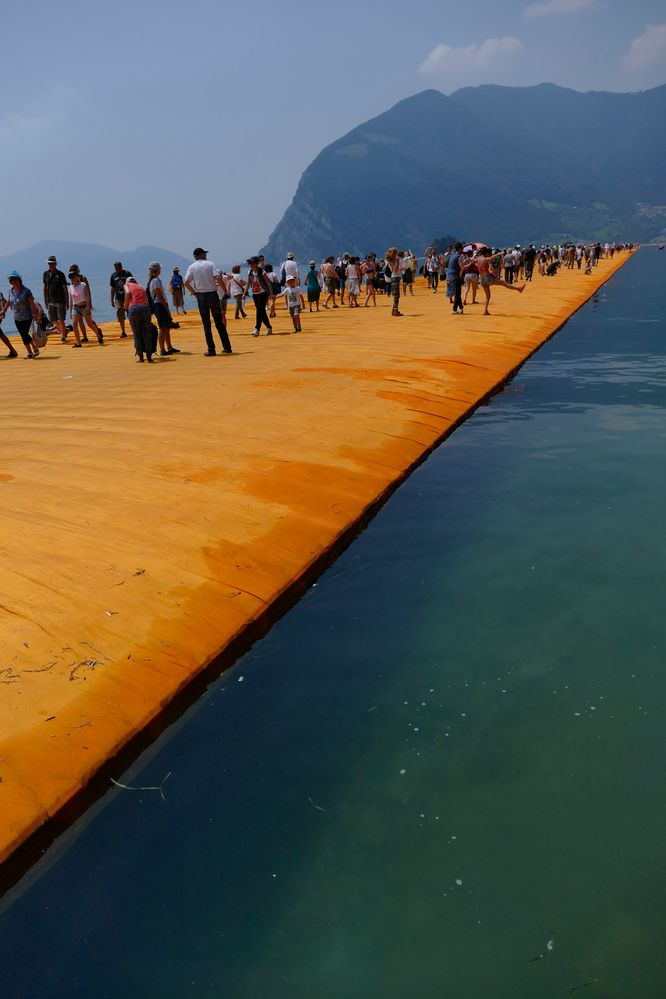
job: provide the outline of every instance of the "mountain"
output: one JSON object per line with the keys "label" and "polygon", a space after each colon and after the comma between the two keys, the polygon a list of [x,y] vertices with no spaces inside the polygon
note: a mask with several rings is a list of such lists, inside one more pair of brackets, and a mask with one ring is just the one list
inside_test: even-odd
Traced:
{"label": "mountain", "polygon": [[353,253],[382,252],[391,243],[421,251],[439,232],[456,232],[464,239],[504,245],[520,241],[559,241],[567,239],[623,239],[646,242],[666,229],[666,86],[635,94],[599,92],[581,93],[547,83],[525,88],[486,86],[463,88],[448,96],[430,89],[402,101],[326,147],[303,173],[293,200],[262,251],[268,260],[279,263],[290,249],[301,260],[346,250]]}
{"label": "mountain", "polygon": [[148,245],[129,251],[120,251],[99,245],[58,240],[45,240],[28,248],[0,258],[0,277],[4,278],[14,268],[24,275],[34,276],[41,275],[46,268],[47,257],[53,253],[57,258],[59,269],[66,271],[71,263],[78,263],[84,274],[100,276],[112,273],[114,261],[120,260],[127,269],[138,275],[146,275],[150,262],[159,261],[165,270],[170,270],[174,265],[186,269],[191,261],[169,250]]}

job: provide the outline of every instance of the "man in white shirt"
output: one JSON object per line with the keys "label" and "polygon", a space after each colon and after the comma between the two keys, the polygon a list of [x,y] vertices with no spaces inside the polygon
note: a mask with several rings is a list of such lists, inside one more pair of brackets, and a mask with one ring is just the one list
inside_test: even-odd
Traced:
{"label": "man in white shirt", "polygon": [[297,263],[294,258],[294,253],[290,251],[287,254],[286,258],[281,267],[281,281],[286,285],[289,278],[294,277],[297,286],[300,286],[301,282]]}
{"label": "man in white shirt", "polygon": [[224,280],[219,270],[213,262],[206,259],[207,251],[198,246],[193,252],[194,261],[187,270],[184,281],[184,285],[192,295],[196,297],[206,340],[207,350],[203,356],[216,356],[216,350],[211,327],[211,313],[221,341],[224,354],[231,354],[232,350],[221,309],[220,299],[218,295],[218,288],[225,288]]}

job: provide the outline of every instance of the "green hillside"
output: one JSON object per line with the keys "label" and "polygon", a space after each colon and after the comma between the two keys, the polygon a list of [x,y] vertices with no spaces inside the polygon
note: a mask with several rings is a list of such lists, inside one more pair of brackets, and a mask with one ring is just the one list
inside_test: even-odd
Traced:
{"label": "green hillside", "polygon": [[525,88],[486,86],[462,89],[448,96],[430,89],[407,99],[355,129],[323,150],[304,172],[292,202],[263,250],[268,259],[279,260],[290,249],[301,259],[343,250],[362,254],[395,243],[419,250],[440,232],[458,232],[462,237],[501,245],[523,240],[606,239],[650,240],[666,230],[666,85],[638,94],[580,93],[548,84]]}

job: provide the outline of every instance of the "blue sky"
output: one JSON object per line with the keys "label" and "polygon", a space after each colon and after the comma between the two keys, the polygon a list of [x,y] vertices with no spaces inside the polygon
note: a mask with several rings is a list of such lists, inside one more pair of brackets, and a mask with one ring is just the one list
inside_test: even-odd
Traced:
{"label": "blue sky", "polygon": [[[301,173],[320,149],[359,123],[419,90],[433,86],[447,93],[460,87],[488,82],[521,86],[547,81],[577,89],[640,90],[666,83],[666,4],[661,0],[524,0],[479,0],[469,5],[441,0],[318,3],[295,0],[231,4],[225,0],[80,2],[27,0],[3,10],[0,129],[4,210],[0,255],[49,237],[95,242],[126,250],[147,242],[188,254],[199,242],[223,263],[245,256],[263,243],[291,200]],[[521,113],[518,103],[506,113]]]}

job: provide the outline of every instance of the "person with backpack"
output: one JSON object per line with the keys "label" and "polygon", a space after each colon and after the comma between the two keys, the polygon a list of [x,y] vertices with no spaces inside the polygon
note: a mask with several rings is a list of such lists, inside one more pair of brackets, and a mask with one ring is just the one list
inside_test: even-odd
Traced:
{"label": "person with backpack", "polygon": [[179,267],[175,266],[168,284],[168,286],[172,299],[173,306],[176,316],[181,311],[185,315],[184,300],[183,279]]}
{"label": "person with backpack", "polygon": [[262,324],[266,326],[266,335],[272,335],[272,327],[267,312],[267,304],[272,294],[272,287],[266,274],[260,264],[260,259],[257,255],[247,260],[249,267],[247,279],[247,289],[252,296],[256,311],[255,326],[251,334],[254,338],[259,336]]}
{"label": "person with backpack", "polygon": [[282,287],[277,275],[274,271],[271,263],[265,265],[264,272],[271,290],[269,296],[269,318],[276,318],[276,313],[275,308],[277,299],[282,293]]}
{"label": "person with backpack", "polygon": [[111,306],[115,308],[117,318],[121,331],[121,339],[127,336],[125,328],[125,317],[126,315],[124,307],[125,293],[125,285],[128,278],[132,276],[131,272],[124,269],[120,261],[114,262],[114,271],[110,278],[110,286]]}
{"label": "person with backpack", "polygon": [[44,304],[49,320],[53,323],[60,334],[62,343],[66,342],[67,336],[67,330],[65,324],[68,300],[68,286],[65,274],[57,268],[57,258],[52,255],[47,258],[48,270],[43,273],[43,296]]}
{"label": "person with backpack", "polygon": [[168,306],[162,282],[160,277],[161,271],[161,266],[159,262],[154,262],[149,265],[148,281],[146,288],[147,300],[158,326],[158,344],[161,357],[181,352],[176,348],[172,346],[171,339],[172,318]]}

